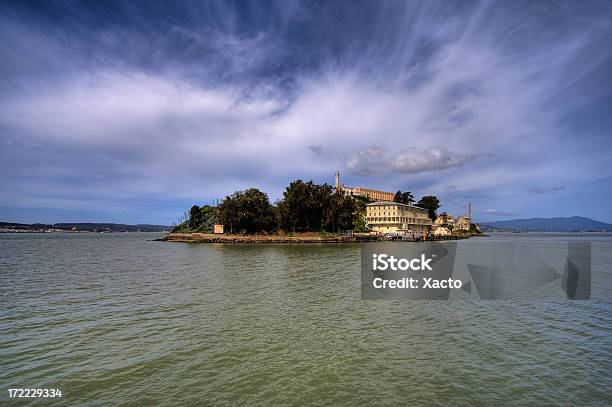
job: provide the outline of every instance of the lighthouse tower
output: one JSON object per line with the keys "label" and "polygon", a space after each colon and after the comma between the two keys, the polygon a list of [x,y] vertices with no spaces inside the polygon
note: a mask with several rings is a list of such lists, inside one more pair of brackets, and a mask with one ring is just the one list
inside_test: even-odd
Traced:
{"label": "lighthouse tower", "polygon": [[335,176],[335,187],[338,192],[341,188],[340,183],[340,176],[339,171],[336,171]]}
{"label": "lighthouse tower", "polygon": [[468,217],[471,221],[472,216],[472,212],[471,203],[468,203]]}

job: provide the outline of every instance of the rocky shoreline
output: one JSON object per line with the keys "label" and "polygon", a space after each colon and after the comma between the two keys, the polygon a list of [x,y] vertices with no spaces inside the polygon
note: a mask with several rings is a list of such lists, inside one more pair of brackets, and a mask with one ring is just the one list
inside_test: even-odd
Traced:
{"label": "rocky shoreline", "polygon": [[296,235],[297,236],[285,235],[246,235],[224,234],[190,233],[171,233],[158,240],[162,241],[173,242],[198,243],[263,243],[267,244],[278,243],[354,243],[366,240],[372,242],[380,239],[375,236],[362,237],[336,236]]}
{"label": "rocky shoreline", "polygon": [[[333,235],[331,236],[322,236],[311,233],[294,235],[254,235],[222,234],[198,233],[170,233],[157,240],[158,241],[192,243],[237,243],[260,244],[295,243],[352,243],[396,240],[381,235],[357,234],[350,236]],[[427,240],[456,240],[468,238],[469,237],[450,236],[443,238],[436,238]]]}

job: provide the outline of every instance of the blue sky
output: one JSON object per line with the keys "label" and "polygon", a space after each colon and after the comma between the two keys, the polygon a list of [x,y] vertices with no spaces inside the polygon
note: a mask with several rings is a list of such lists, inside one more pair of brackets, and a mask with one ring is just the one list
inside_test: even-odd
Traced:
{"label": "blue sky", "polygon": [[23,222],[93,221],[172,224],[192,203],[205,204],[243,188],[256,187],[278,200],[289,181],[299,178],[331,183],[337,168],[345,185],[411,191],[415,196],[438,195],[446,212],[462,214],[470,200],[477,221],[519,218],[581,215],[612,223],[612,3],[608,1],[532,2],[334,1],[170,2],[26,2],[0,2],[0,220]]}

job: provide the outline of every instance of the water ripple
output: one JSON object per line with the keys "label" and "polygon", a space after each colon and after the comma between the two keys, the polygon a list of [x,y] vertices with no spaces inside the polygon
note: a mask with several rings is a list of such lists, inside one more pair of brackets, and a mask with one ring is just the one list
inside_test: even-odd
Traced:
{"label": "water ripple", "polygon": [[[359,291],[360,250],[357,245],[279,245],[275,246],[171,244],[149,241],[151,234],[0,236],[0,274],[2,278],[0,321],[0,381],[3,393],[9,387],[60,387],[66,395],[60,402],[72,405],[369,405],[600,405],[610,404],[612,345],[610,304],[594,301],[568,302],[495,302],[361,301]],[[487,242],[470,242],[469,251],[486,250]],[[597,256],[599,267],[611,268],[612,258]],[[611,252],[612,242],[598,243],[603,254]]]}

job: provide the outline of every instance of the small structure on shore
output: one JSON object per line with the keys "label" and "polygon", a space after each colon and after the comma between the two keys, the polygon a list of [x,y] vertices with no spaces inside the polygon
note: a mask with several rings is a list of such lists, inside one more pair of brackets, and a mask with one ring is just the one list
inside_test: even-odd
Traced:
{"label": "small structure on shore", "polygon": [[215,224],[214,226],[213,233],[216,234],[223,234],[224,232],[224,225],[222,224]]}
{"label": "small structure on shore", "polygon": [[466,216],[463,215],[459,216],[456,222],[456,228],[459,230],[469,231],[471,227],[472,221],[472,216],[471,203],[468,203],[468,215]]}
{"label": "small structure on shore", "polygon": [[449,213],[443,212],[442,214],[438,215],[434,223],[434,224],[439,226],[450,225],[452,226],[455,222],[455,220],[452,215],[447,214]]}
{"label": "small structure on shore", "polygon": [[433,235],[436,236],[450,236],[451,234],[450,230],[445,227],[441,226],[439,226],[433,231]]}

